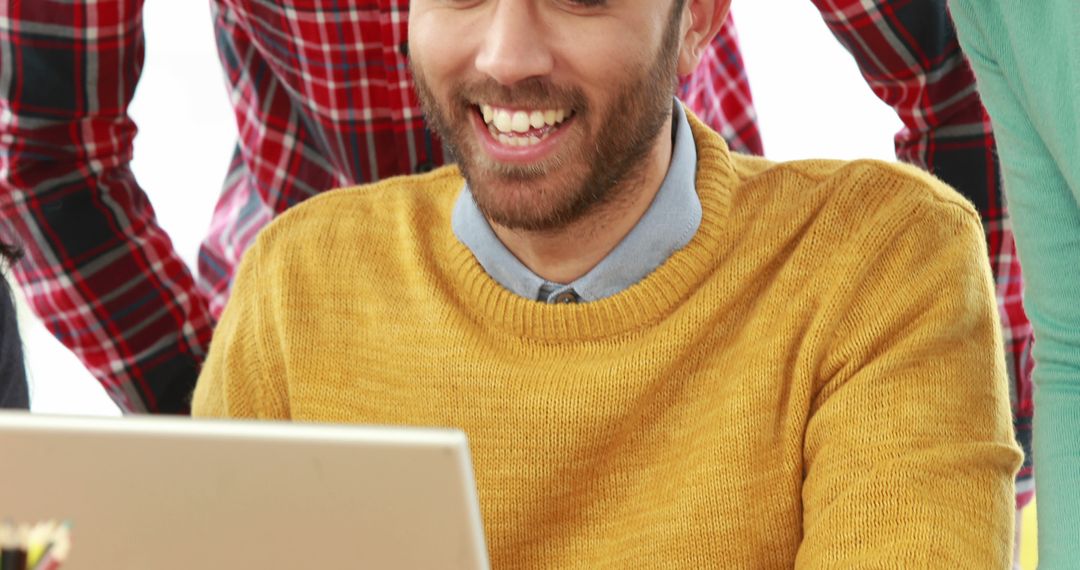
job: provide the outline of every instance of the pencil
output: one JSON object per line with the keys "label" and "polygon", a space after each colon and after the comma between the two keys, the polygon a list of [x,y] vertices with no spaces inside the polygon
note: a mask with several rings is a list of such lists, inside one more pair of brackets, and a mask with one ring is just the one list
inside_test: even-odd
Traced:
{"label": "pencil", "polygon": [[68,556],[71,547],[70,536],[67,525],[61,525],[57,530],[50,547],[42,558],[32,570],[58,570]]}
{"label": "pencil", "polygon": [[19,548],[19,534],[11,521],[5,521],[0,527],[0,570],[24,570],[25,566],[25,552]]}
{"label": "pencil", "polygon": [[6,521],[0,524],[0,570],[2,570],[6,567],[8,567],[7,561],[9,548],[8,546],[10,530],[9,529],[9,523]]}
{"label": "pencil", "polygon": [[27,569],[27,552],[29,536],[31,529],[30,525],[24,523],[19,525],[16,534],[16,547],[17,555],[15,568],[23,570]]}
{"label": "pencil", "polygon": [[39,562],[51,543],[53,537],[56,531],[57,525],[56,521],[51,520],[46,522],[36,524],[30,532],[26,549],[27,551],[27,567],[32,568]]}
{"label": "pencil", "polygon": [[6,567],[8,567],[6,560],[8,557],[10,529],[10,523],[6,520],[0,524],[0,570],[2,570]]}

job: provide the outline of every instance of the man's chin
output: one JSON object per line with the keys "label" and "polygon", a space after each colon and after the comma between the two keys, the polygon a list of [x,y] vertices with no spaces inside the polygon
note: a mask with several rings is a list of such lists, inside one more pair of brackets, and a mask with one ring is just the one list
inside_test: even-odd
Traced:
{"label": "man's chin", "polygon": [[538,196],[551,196],[560,195],[553,183],[557,176],[541,165],[529,166],[499,164],[486,159],[481,161],[471,161],[467,164],[463,163],[461,169],[474,194],[479,193],[492,198],[499,197],[508,201],[526,203]]}
{"label": "man's chin", "polygon": [[552,212],[514,210],[486,209],[482,209],[486,219],[493,225],[516,232],[531,232],[535,233],[556,232],[566,227],[570,223],[565,217]]}
{"label": "man's chin", "polygon": [[560,191],[553,188],[543,189],[534,185],[530,188],[525,188],[520,183],[503,186],[487,186],[473,189],[474,201],[489,222],[510,230],[521,231],[544,232],[557,231],[566,227],[581,217],[582,213],[589,209],[582,204],[582,196],[578,194],[568,194],[564,187]]}
{"label": "man's chin", "polygon": [[475,178],[487,184],[495,186],[516,185],[534,186],[548,180],[553,176],[557,176],[559,160],[546,160],[533,163],[510,163],[500,161],[477,149],[460,163],[469,165],[466,169]]}

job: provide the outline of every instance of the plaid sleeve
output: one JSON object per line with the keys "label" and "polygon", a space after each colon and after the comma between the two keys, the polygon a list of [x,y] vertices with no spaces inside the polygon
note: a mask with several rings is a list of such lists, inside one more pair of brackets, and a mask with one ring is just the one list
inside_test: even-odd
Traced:
{"label": "plaid sleeve", "polygon": [[980,211],[987,239],[1004,335],[1016,434],[1026,456],[1017,480],[1018,506],[1027,504],[1033,495],[1031,441],[1032,397],[1031,386],[1031,328],[1021,303],[1023,281],[1002,193],[1000,171],[990,122],[976,91],[975,79],[961,51],[944,0],[813,0],[833,34],[851,52],[871,90],[898,113],[905,127],[895,138],[898,159],[926,168],[965,195]]}
{"label": "plaid sleeve", "polygon": [[205,303],[195,292],[194,281],[156,221],[153,208],[129,171],[135,127],[126,114],[143,62],[142,0],[100,0],[93,2],[0,0],[0,214],[4,220],[0,228],[18,241],[27,254],[14,271],[34,311],[61,342],[74,351],[124,412],[186,413],[199,366],[209,341],[212,324]]}
{"label": "plaid sleeve", "polygon": [[679,90],[680,97],[698,117],[725,138],[732,150],[750,154],[763,155],[763,146],[748,80],[739,48],[737,35],[733,20],[730,13],[719,33],[703,54],[701,62],[695,72],[683,80]]}
{"label": "plaid sleeve", "polygon": [[214,0],[212,6],[219,54],[235,112],[239,136],[236,153],[199,256],[199,283],[215,318],[223,310],[238,261],[261,228],[286,209],[330,188],[363,184],[392,176],[430,171],[447,160],[441,144],[425,123],[408,69],[408,0],[374,0],[367,2],[242,2]]}

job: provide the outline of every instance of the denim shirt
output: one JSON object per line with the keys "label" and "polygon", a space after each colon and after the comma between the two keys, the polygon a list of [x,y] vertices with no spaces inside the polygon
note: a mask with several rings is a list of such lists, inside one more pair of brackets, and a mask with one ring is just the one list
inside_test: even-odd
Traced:
{"label": "denim shirt", "polygon": [[564,284],[549,282],[535,274],[516,258],[499,239],[475,203],[467,183],[458,198],[452,216],[452,229],[459,240],[469,248],[479,263],[492,278],[506,289],[522,297],[550,303],[596,301],[622,292],[646,277],[665,262],[670,256],[690,242],[701,224],[702,210],[695,186],[697,153],[689,123],[682,105],[676,100],[673,112],[673,152],[668,172],[651,205],[629,234],[599,263],[585,275],[570,283]]}

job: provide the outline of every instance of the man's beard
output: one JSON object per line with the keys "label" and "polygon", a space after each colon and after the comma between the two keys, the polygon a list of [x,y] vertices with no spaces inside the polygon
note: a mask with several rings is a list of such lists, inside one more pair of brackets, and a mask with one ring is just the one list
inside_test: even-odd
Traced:
{"label": "man's beard", "polygon": [[[440,136],[459,165],[479,209],[491,222],[512,230],[551,231],[562,229],[605,205],[616,202],[634,189],[662,128],[672,113],[672,100],[676,84],[676,68],[681,11],[673,11],[658,55],[649,68],[632,75],[612,104],[601,113],[593,113],[582,91],[575,88],[562,88],[540,78],[528,79],[508,88],[490,79],[456,82],[447,90],[452,100],[446,105],[438,101],[424,75],[421,62],[413,61],[412,67],[417,90],[428,121]],[[574,109],[575,133],[563,133],[564,139],[553,157],[536,164],[523,166],[498,163],[487,157],[476,139],[471,114],[476,112],[475,101],[507,108]]]}

